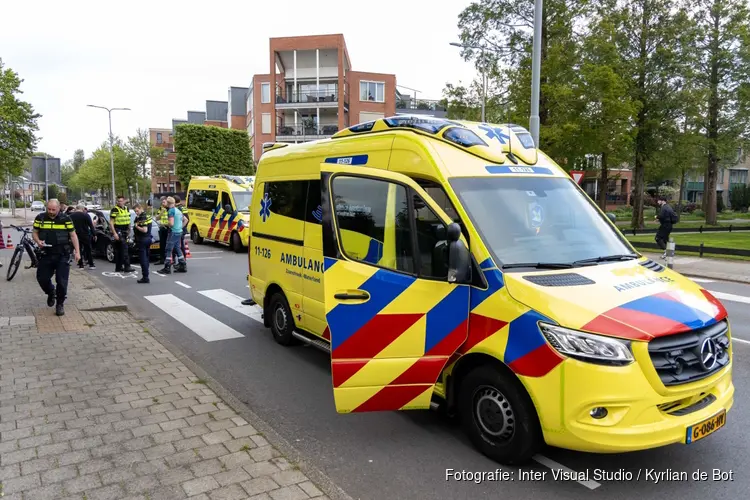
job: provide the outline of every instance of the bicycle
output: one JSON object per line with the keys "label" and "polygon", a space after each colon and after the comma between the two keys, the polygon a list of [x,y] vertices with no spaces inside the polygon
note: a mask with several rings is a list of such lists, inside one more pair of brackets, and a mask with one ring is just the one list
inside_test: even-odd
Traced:
{"label": "bicycle", "polygon": [[9,226],[24,234],[23,235],[14,252],[8,268],[6,277],[7,281],[11,281],[16,274],[24,255],[25,250],[31,260],[31,264],[24,269],[36,268],[41,256],[41,250],[34,240],[30,236],[32,231],[27,228],[20,227],[13,225]]}

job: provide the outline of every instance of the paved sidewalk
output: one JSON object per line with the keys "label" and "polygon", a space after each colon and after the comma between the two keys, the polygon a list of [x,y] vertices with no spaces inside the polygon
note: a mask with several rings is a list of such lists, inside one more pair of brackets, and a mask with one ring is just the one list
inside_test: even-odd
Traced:
{"label": "paved sidewalk", "polygon": [[279,500],[347,498],[316,470],[317,485],[268,440],[278,443],[275,433],[264,434],[257,429],[264,424],[241,408],[237,413],[185,364],[160,343],[147,324],[133,317],[112,294],[99,286],[94,278],[72,269],[66,315],[59,319],[46,304],[35,280],[34,270],[21,269],[13,281],[0,283],[0,492],[1,500],[97,500],[238,499]]}
{"label": "paved sidewalk", "polygon": [[[750,283],[750,261],[745,261],[726,259],[720,259],[704,258],[689,256],[680,257],[679,255],[674,258],[674,270],[686,276],[738,282],[741,283]],[[661,259],[661,254],[649,253],[643,253],[648,257],[662,264],[666,265],[666,261]]]}

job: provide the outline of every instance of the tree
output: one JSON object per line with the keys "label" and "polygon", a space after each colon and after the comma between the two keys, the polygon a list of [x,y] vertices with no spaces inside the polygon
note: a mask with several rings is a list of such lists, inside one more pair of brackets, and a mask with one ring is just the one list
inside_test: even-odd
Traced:
{"label": "tree", "polygon": [[38,140],[36,136],[38,129],[37,119],[42,115],[35,113],[31,103],[20,100],[16,95],[22,93],[20,87],[23,80],[19,78],[18,74],[6,67],[0,58],[0,183],[4,182],[7,174],[14,176],[20,175],[26,158],[32,155]]}
{"label": "tree", "polygon": [[137,166],[140,177],[147,178],[147,166],[150,158],[151,146],[148,131],[138,128],[135,136],[128,137],[125,149]]}
{"label": "tree", "polygon": [[78,172],[81,167],[85,161],[85,155],[83,149],[78,149],[74,151],[74,156],[72,162],[72,167],[74,172]]}
{"label": "tree", "polygon": [[[70,187],[86,191],[99,190],[111,193],[111,173],[109,147],[109,143],[103,143],[81,167],[70,180]],[[116,195],[122,194],[127,197],[130,195],[129,190],[130,186],[135,186],[136,180],[140,183],[145,182],[138,176],[137,167],[134,159],[124,148],[121,141],[117,139],[113,144],[115,181]]]}
{"label": "tree", "polygon": [[583,43],[582,51],[583,55],[577,85],[575,89],[578,109],[578,133],[575,142],[584,154],[599,154],[600,173],[598,203],[602,210],[606,209],[606,199],[609,181],[608,172],[609,164],[620,164],[628,160],[632,145],[634,130],[632,126],[632,118],[638,113],[639,105],[630,95],[624,71],[625,65],[618,51],[616,40],[618,23],[616,17],[612,15],[615,10],[615,0],[601,0],[596,6],[596,11],[591,22],[591,29]]}
{"label": "tree", "polygon": [[629,94],[639,108],[634,121],[634,188],[632,226],[640,228],[644,225],[643,215],[646,172],[659,150],[664,147],[665,138],[679,114],[678,98],[686,70],[686,54],[689,48],[692,34],[685,11],[677,8],[672,0],[621,0],[616,9],[617,23],[617,48],[624,60],[624,74],[628,79]]}
{"label": "tree", "polygon": [[215,175],[219,174],[238,175],[253,175],[253,162],[249,138],[246,130],[225,129],[220,127],[189,124],[177,125],[174,142],[176,155],[176,174],[184,186],[188,185],[191,177],[197,175]]}
{"label": "tree", "polygon": [[[466,60],[475,59],[478,69],[487,68],[490,81],[496,80],[504,91],[501,95],[501,100],[507,101],[507,107],[501,116],[506,121],[517,123],[527,123],[530,111],[531,65],[534,8],[533,0],[489,0],[474,2],[460,13],[458,24],[462,44],[489,47],[483,54],[475,49],[462,49],[462,55]],[[577,76],[580,34],[576,32],[576,27],[586,16],[589,0],[549,0],[544,3],[542,15],[540,95],[539,106],[540,130],[540,147],[562,165],[571,161],[569,147],[572,143],[570,134],[573,105],[572,85]]]}
{"label": "tree", "polygon": [[734,162],[736,149],[744,137],[748,135],[750,96],[750,14],[745,0],[698,0],[692,16],[697,28],[698,72],[703,75],[705,95],[705,130],[707,141],[707,162],[704,186],[705,215],[707,224],[717,224],[717,212],[716,189],[720,164],[731,167]]}

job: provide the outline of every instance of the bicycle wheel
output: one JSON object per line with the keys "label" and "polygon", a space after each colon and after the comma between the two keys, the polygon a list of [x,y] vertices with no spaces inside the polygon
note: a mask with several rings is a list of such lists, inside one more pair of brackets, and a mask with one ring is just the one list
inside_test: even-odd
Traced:
{"label": "bicycle wheel", "polygon": [[24,250],[22,246],[18,246],[15,251],[11,259],[7,272],[7,281],[11,281],[16,274],[20,266],[23,256]]}

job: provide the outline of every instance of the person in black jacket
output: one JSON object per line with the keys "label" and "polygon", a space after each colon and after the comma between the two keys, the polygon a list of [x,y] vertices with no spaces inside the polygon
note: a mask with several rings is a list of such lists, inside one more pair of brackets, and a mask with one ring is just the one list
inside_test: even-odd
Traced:
{"label": "person in black jacket", "polygon": [[88,261],[88,267],[92,270],[96,269],[93,259],[92,242],[96,237],[96,232],[91,218],[87,212],[83,204],[78,204],[75,211],[69,214],[70,219],[72,220],[79,243],[81,251],[81,257],[78,262],[78,268],[84,269],[84,261]]}
{"label": "person in black jacket", "polygon": [[660,224],[655,237],[656,242],[661,249],[665,250],[665,251],[661,258],[666,259],[666,246],[673,228],[673,224],[678,222],[677,214],[667,202],[666,198],[662,196],[658,200],[659,210],[655,218],[659,220]]}

